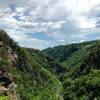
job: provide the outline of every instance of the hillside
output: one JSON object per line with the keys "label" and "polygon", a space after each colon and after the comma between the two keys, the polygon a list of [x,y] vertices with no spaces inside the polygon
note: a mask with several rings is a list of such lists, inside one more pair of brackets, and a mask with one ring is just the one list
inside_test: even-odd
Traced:
{"label": "hillside", "polygon": [[[43,51],[43,53],[47,54],[49,57],[49,55],[53,58],[54,58],[62,64],[67,69],[66,73],[64,77],[61,77],[61,80],[63,85],[64,91],[63,90],[64,98],[66,100],[100,100],[100,67],[100,41],[93,41],[91,42],[87,42],[76,44],[67,45],[63,46],[58,46],[53,48],[49,48]],[[65,59],[62,59],[63,58]]]}
{"label": "hillside", "polygon": [[48,70],[54,75],[58,77],[65,73],[65,68],[57,61],[51,57],[44,54],[40,51],[38,50],[36,50],[32,48],[23,48],[26,49],[29,55],[31,55],[32,59],[32,61],[36,61],[37,62],[46,69]]}
{"label": "hillside", "polygon": [[48,48],[42,51],[43,53],[54,59],[60,63],[65,67],[68,68],[74,66],[75,66],[81,62],[82,62],[82,61],[85,55],[86,57],[90,51],[91,53],[91,48],[95,46],[99,43],[100,43],[100,40],[95,40],[97,41],[92,41],[80,43],[71,44],[67,45],[62,45],[51,48]]}
{"label": "hillside", "polygon": [[100,48],[100,40],[93,41],[80,43],[66,45],[62,45],[51,48],[48,48],[42,51],[31,48],[25,48],[21,47],[13,40],[9,37],[5,31],[1,30],[0,31],[0,96],[6,96],[11,100],[100,100]]}
{"label": "hillside", "polygon": [[[6,33],[5,31],[1,30],[0,31],[0,95],[6,95],[11,100],[58,100],[62,99],[61,93],[62,91],[62,86],[60,81],[44,67],[45,62],[43,63],[42,61],[38,62],[38,53],[33,50],[34,54],[34,57],[32,56],[31,55],[26,49],[19,47],[17,43],[12,40]],[[47,61],[48,66],[52,67],[52,65],[49,65]],[[42,57],[41,53],[39,56],[40,57]],[[35,56],[36,59],[34,59]]]}

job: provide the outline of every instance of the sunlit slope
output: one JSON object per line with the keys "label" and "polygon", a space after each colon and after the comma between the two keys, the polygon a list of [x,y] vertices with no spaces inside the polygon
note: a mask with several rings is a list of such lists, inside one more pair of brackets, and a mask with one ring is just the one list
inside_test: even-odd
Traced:
{"label": "sunlit slope", "polygon": [[[4,92],[6,93],[1,92],[3,93],[0,94],[4,95],[8,95],[10,99],[11,100],[11,95],[13,95],[13,98],[16,100],[52,100],[62,100],[61,91],[62,93],[62,86],[59,80],[46,69],[45,68],[42,63],[40,63],[34,59],[33,58],[27,51],[26,49],[19,47],[17,43],[16,43],[10,38],[9,37],[4,31],[0,30],[0,87],[1,87],[8,89],[9,90]],[[11,85],[13,85],[14,89],[14,90],[9,87]],[[39,55],[35,52],[34,53],[35,55]],[[13,90],[14,92],[16,94],[13,94]],[[3,88],[0,88],[1,89]]]}

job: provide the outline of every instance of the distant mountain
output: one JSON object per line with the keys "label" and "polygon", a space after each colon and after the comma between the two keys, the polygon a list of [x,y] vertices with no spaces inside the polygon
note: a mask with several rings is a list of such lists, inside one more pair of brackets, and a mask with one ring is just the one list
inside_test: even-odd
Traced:
{"label": "distant mountain", "polygon": [[[92,41],[80,43],[71,44],[67,45],[62,45],[51,48],[48,48],[42,51],[43,53],[50,57],[54,59],[65,66],[66,67],[70,67],[74,65],[74,66],[78,64],[77,63],[79,64],[80,60],[82,60],[82,57],[83,59],[86,54],[87,56],[88,51],[87,53],[87,49],[89,52],[91,48],[93,45],[93,47],[99,43],[100,43],[100,40],[95,40],[97,41]],[[76,57],[74,56],[77,55]]]}
{"label": "distant mountain", "polygon": [[31,48],[24,48],[20,47],[17,43],[10,38],[5,31],[1,30],[0,31],[0,96],[6,96],[11,100],[100,100],[100,40],[93,41],[80,43],[66,45],[62,45],[51,48],[48,48],[42,51]]}

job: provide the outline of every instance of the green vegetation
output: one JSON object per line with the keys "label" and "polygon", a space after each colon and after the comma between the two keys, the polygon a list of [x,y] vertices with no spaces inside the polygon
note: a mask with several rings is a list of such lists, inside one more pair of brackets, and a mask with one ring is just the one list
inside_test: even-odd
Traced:
{"label": "green vegetation", "polygon": [[58,46],[53,48],[49,48],[42,51],[30,48],[23,48],[21,47],[7,35],[5,31],[1,30],[0,31],[0,95],[2,96],[6,96],[11,100],[100,100],[100,48],[100,42],[99,40],[75,44],[65,45]]}
{"label": "green vegetation", "polygon": [[[5,87],[7,89],[9,88],[9,84],[10,85],[14,82],[17,86],[16,91],[16,95],[20,95],[20,99],[23,100],[60,100],[61,96],[62,89],[62,85],[60,81],[55,77],[56,76],[52,74],[47,70],[46,70],[42,63],[38,62],[40,58],[39,59],[38,56],[38,52],[37,54],[34,50],[34,57],[32,56],[31,57],[31,53],[30,53],[24,48],[19,47],[12,39],[8,37],[8,36],[5,32],[1,30],[0,33],[0,72],[1,76],[0,79],[1,87]],[[9,90],[8,92],[3,94],[4,95],[8,95],[9,99],[11,94],[8,94]],[[38,57],[35,59],[33,58],[35,57]],[[48,66],[52,66],[50,65],[48,64]],[[16,96],[14,95],[13,95],[14,97]],[[41,55],[39,56],[40,57],[41,57]]]}
{"label": "green vegetation", "polygon": [[100,67],[100,42],[99,40],[97,41],[87,42],[76,44],[67,45],[63,46],[58,46],[53,48],[49,48],[43,51],[42,52],[53,58],[54,58],[58,61],[65,67],[67,71],[66,72],[60,79],[63,85],[64,91],[63,90],[63,95],[65,100],[100,100]]}

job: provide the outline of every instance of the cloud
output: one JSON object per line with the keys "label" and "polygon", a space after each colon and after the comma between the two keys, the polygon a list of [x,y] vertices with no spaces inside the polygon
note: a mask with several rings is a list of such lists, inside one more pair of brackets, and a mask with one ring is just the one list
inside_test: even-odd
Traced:
{"label": "cloud", "polygon": [[[12,37],[17,41],[18,41],[20,45],[27,46],[31,45],[31,47],[39,48],[41,49],[51,46],[62,44],[70,43],[74,41],[79,41],[95,39],[100,38],[100,35],[96,34],[100,32],[100,0],[69,0],[29,0],[27,3],[27,0],[1,0],[0,3],[0,28],[5,29],[11,37]],[[41,38],[36,37],[35,39],[34,34],[38,34],[37,33],[45,34],[45,38],[41,37]],[[50,37],[52,39],[50,40],[49,38],[45,39],[46,37]],[[31,32],[31,36],[30,34]]]}

